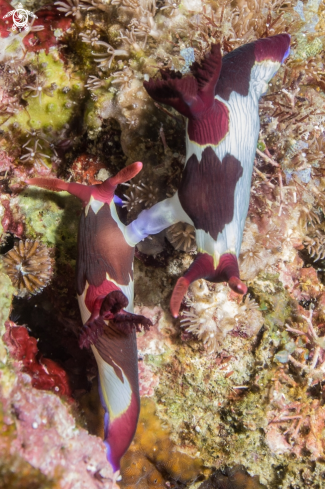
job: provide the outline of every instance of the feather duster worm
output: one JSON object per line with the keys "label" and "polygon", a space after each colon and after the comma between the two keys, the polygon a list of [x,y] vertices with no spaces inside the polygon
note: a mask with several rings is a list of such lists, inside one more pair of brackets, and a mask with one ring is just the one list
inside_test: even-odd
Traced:
{"label": "feather duster worm", "polygon": [[196,61],[191,67],[192,76],[183,77],[179,72],[161,70],[162,80],[151,80],[143,84],[154,101],[170,105],[187,118],[186,135],[186,160],[180,187],[174,196],[155,205],[149,210],[145,210],[128,226],[127,233],[130,242],[136,243],[150,234],[155,234],[180,220],[195,226],[198,256],[190,268],[175,286],[170,303],[172,314],[177,317],[182,299],[190,283],[200,278],[215,282],[226,281],[235,292],[245,294],[248,288],[240,279],[237,259],[240,250],[244,225],[248,210],[252,172],[259,131],[258,100],[268,87],[268,83],[289,53],[290,37],[287,33],[245,44],[221,58],[220,45],[213,45],[200,66]]}
{"label": "feather duster worm", "polygon": [[98,185],[87,186],[75,183],[67,183],[58,179],[32,178],[26,183],[55,191],[65,190],[82,199],[84,209],[80,221],[78,239],[78,253],[76,275],[76,284],[79,304],[84,330],[80,338],[80,346],[90,346],[97,361],[100,381],[99,386],[101,400],[105,411],[105,442],[107,449],[107,457],[114,470],[119,470],[121,458],[131,442],[135,432],[140,408],[137,363],[136,331],[142,326],[146,329],[152,324],[146,317],[133,314],[133,270],[134,248],[125,238],[125,228],[117,214],[115,203],[120,203],[120,199],[114,195],[116,186],[134,177],[142,168],[142,163],[138,162],[125,168],[115,176]]}

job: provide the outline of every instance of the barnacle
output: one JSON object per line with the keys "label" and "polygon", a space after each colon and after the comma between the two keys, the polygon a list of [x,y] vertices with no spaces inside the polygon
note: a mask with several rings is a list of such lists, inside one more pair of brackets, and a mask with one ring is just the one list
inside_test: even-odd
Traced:
{"label": "barnacle", "polygon": [[57,87],[55,83],[52,83],[49,87],[45,87],[46,80],[45,79],[41,80],[39,76],[38,76],[34,85],[27,85],[23,88],[32,91],[36,92],[30,96],[33,97],[38,97],[39,99],[39,103],[41,103],[42,92],[43,93],[44,93],[48,96],[52,97],[53,96],[53,92]]}
{"label": "barnacle", "polygon": [[71,15],[75,17],[78,21],[81,17],[80,8],[81,10],[82,6],[79,1],[80,0],[65,0],[65,2],[61,1],[57,1],[53,3],[56,5],[58,10],[64,13],[66,17]]}
{"label": "barnacle", "polygon": [[117,71],[112,74],[113,79],[114,78],[111,82],[111,84],[116,84],[120,85],[121,89],[122,90],[123,90],[127,87],[131,88],[130,87],[131,83],[134,78],[134,74],[133,70],[127,67],[124,67],[122,71]]}
{"label": "barnacle", "polygon": [[50,257],[48,248],[36,241],[28,240],[20,240],[18,244],[4,255],[3,260],[6,272],[17,290],[17,295],[22,296],[30,294],[34,295],[40,292],[50,281],[52,269],[52,261]]}
{"label": "barnacle", "polygon": [[261,245],[256,243],[251,247],[249,248],[240,255],[240,265],[241,273],[242,277],[246,278],[250,278],[254,275],[258,273],[258,272],[263,266],[263,249]]}
{"label": "barnacle", "polygon": [[308,253],[310,254],[311,258],[314,258],[314,262],[325,258],[325,235],[323,234],[318,230],[316,230],[316,236],[312,237],[306,236],[304,239],[304,245],[307,249]]}
{"label": "barnacle", "polygon": [[103,41],[96,41],[96,46],[104,46],[106,49],[106,53],[96,53],[92,52],[92,53],[95,58],[95,63],[99,63],[99,67],[103,70],[107,70],[110,68],[114,58],[117,56],[121,56],[124,57],[129,55],[128,51],[124,49],[116,49],[109,44]]}
{"label": "barnacle", "polygon": [[27,143],[22,147],[28,151],[28,152],[22,156],[21,155],[20,161],[24,162],[34,162],[39,163],[46,167],[48,167],[47,166],[43,160],[43,158],[51,158],[47,155],[42,153],[38,150],[38,144],[41,150],[42,148],[43,147],[39,144],[39,140],[37,139],[34,144],[33,148],[27,147]]}
{"label": "barnacle", "polygon": [[140,191],[139,198],[139,202],[144,204],[144,208],[149,208],[153,206],[158,200],[158,188],[157,188],[153,186],[155,185],[151,184],[140,183],[138,187],[139,191]]}
{"label": "barnacle", "polygon": [[183,251],[189,251],[195,249],[196,244],[195,239],[195,228],[191,225],[183,222],[179,222],[167,228],[167,238],[174,247],[175,249]]}

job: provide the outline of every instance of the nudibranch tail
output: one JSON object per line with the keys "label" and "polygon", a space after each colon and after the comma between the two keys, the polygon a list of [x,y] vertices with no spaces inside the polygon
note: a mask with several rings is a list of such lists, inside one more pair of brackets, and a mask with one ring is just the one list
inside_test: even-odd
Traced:
{"label": "nudibranch tail", "polygon": [[247,286],[240,280],[238,264],[236,256],[230,253],[226,253],[221,256],[217,268],[214,267],[213,257],[206,253],[199,253],[187,272],[177,282],[170,301],[170,308],[173,316],[178,317],[180,306],[190,284],[199,279],[203,278],[211,282],[217,283],[222,282],[227,282],[232,290],[239,294],[247,294]]}
{"label": "nudibranch tail", "polygon": [[92,347],[98,366],[99,373],[101,402],[106,412],[105,416],[104,441],[107,448],[107,457],[115,472],[120,469],[120,460],[132,441],[136,429],[140,407],[138,380],[136,334],[134,328],[131,333],[123,333],[112,323],[104,327],[104,333]]}

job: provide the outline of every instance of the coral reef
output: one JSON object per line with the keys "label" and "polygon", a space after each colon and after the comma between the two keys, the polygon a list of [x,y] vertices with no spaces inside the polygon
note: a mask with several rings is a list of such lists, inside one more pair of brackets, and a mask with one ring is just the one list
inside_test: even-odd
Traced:
{"label": "coral reef", "polygon": [[186,305],[190,308],[182,312],[181,326],[185,328],[187,333],[195,334],[205,345],[208,353],[218,352],[224,344],[225,336],[230,333],[244,337],[252,337],[256,335],[261,328],[263,323],[263,317],[256,302],[247,295],[242,303],[238,303],[234,298],[229,297],[229,290],[223,285],[217,285],[210,289],[205,282],[202,280],[191,286],[191,292],[188,296]]}
{"label": "coral reef", "polygon": [[176,250],[187,251],[185,252],[192,251],[196,248],[195,235],[195,231],[194,227],[189,224],[180,222],[168,228],[167,233],[167,238]]}
{"label": "coral reef", "polygon": [[51,275],[52,261],[49,254],[49,250],[38,242],[27,239],[24,241],[20,240],[16,246],[5,254],[3,258],[5,269],[17,291],[17,294],[21,297],[27,294],[35,294],[40,292],[49,282]]}
{"label": "coral reef", "polygon": [[[1,436],[0,441],[0,486],[4,488],[18,489],[26,487],[45,488],[58,487],[68,489],[72,484],[84,488],[109,488],[116,487],[113,483],[113,473],[106,460],[105,448],[100,439],[90,435],[83,429],[77,426],[71,410],[71,400],[68,405],[57,393],[70,395],[65,372],[56,363],[37,356],[36,338],[30,338],[25,327],[18,326],[7,320],[11,307],[12,297],[14,290],[9,278],[4,272],[0,270],[0,360],[1,364],[0,413]],[[6,341],[15,361],[8,355],[2,339],[4,332]],[[53,393],[47,391],[53,388]]]}
{"label": "coral reef", "polygon": [[[134,265],[136,313],[150,318],[154,325],[150,332],[138,334],[139,381],[142,404],[138,434],[122,462],[122,487],[217,487],[320,488],[324,486],[324,412],[325,312],[324,205],[325,100],[324,49],[325,10],[323,1],[237,0],[233,1],[169,0],[59,0],[57,4],[29,1],[22,4],[38,16],[25,32],[12,31],[12,18],[2,18],[16,6],[0,1],[0,202],[0,363],[0,481],[5,488],[84,487],[88,489],[114,487],[112,470],[106,460],[96,380],[96,365],[89,353],[78,348],[80,320],[73,276],[77,257],[77,232],[80,207],[74,197],[24,187],[28,178],[54,177],[91,186],[102,182],[134,161],[143,161],[143,172],[128,186],[116,189],[122,204],[117,211],[122,224],[129,224],[142,210],[175,194],[179,187],[186,152],[184,120],[172,109],[152,101],[142,85],[162,69],[188,74],[191,63],[202,60],[213,44],[220,42],[223,55],[251,41],[286,32],[291,35],[291,55],[270,83],[258,107],[261,126],[254,164],[250,200],[239,264],[249,294],[241,300],[224,284],[213,285],[202,280],[190,288],[181,307],[181,319],[173,319],[169,312],[169,299],[177,278],[188,269],[196,255],[191,229],[181,224],[139,244]],[[16,245],[37,242],[39,249],[50,250],[51,266],[38,294],[18,294],[4,265]],[[17,277],[16,262],[9,265]]]}
{"label": "coral reef", "polygon": [[37,341],[35,338],[29,336],[27,329],[22,326],[18,326],[10,321],[5,322],[6,331],[3,336],[3,340],[7,346],[12,357],[22,362],[23,367],[23,371],[27,373],[31,379],[31,385],[38,389],[51,390],[63,396],[71,396],[71,391],[66,373],[58,364],[47,358],[40,358],[38,354]]}

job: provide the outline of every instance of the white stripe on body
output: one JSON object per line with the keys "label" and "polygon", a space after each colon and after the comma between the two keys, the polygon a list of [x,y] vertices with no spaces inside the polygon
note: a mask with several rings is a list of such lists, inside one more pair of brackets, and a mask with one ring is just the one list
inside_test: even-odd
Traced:
{"label": "white stripe on body", "polygon": [[119,417],[128,409],[131,403],[132,391],[130,384],[123,371],[120,367],[116,366],[122,371],[123,383],[116,374],[113,367],[104,361],[98,352],[95,346],[91,344],[91,348],[97,362],[103,397],[109,416],[110,422]]}

